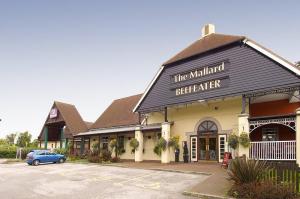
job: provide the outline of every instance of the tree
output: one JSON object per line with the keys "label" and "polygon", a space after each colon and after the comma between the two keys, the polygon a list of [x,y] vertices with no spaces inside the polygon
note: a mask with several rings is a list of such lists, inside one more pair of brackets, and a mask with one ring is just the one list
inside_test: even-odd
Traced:
{"label": "tree", "polygon": [[15,138],[16,140],[17,134],[16,133],[12,133],[6,136],[6,140],[7,140],[9,144],[13,145],[15,142]]}
{"label": "tree", "polygon": [[31,142],[32,135],[26,131],[27,132],[20,133],[17,140],[17,146],[21,147],[25,147],[29,146],[29,145]]}
{"label": "tree", "polygon": [[36,148],[38,148],[39,142],[37,139],[34,139],[32,143],[30,143],[30,146]]}

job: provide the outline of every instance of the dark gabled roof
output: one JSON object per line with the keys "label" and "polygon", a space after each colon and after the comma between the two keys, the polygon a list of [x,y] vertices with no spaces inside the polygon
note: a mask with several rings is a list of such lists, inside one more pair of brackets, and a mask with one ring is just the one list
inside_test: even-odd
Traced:
{"label": "dark gabled roof", "polygon": [[132,111],[134,107],[142,96],[142,94],[137,94],[139,95],[136,95],[119,99],[113,101],[112,103],[102,114],[91,127],[90,129],[94,129],[105,128],[121,126],[126,126],[139,124],[139,117],[137,113],[132,112]]}
{"label": "dark gabled roof", "polygon": [[[60,115],[62,121],[65,122],[66,127],[68,128],[68,132],[65,132],[70,134],[72,135],[64,135],[67,137],[78,134],[80,132],[86,132],[88,129],[86,122],[84,122],[81,116],[75,106],[71,104],[55,101],[51,109],[56,107]],[[49,114],[48,114],[47,118],[38,138],[40,139],[44,139],[42,137],[44,128],[48,123],[51,119],[49,118]]]}
{"label": "dark gabled roof", "polygon": [[183,50],[167,61],[162,65],[167,65],[175,62],[180,61],[193,56],[198,55],[205,52],[224,46],[238,41],[241,41],[246,37],[242,36],[228,35],[212,33],[212,34],[206,36],[196,41]]}
{"label": "dark gabled roof", "polygon": [[55,101],[54,103],[62,116],[67,126],[72,134],[76,134],[80,132],[83,132],[88,130],[86,123],[83,120],[81,116],[78,111],[74,105]]}

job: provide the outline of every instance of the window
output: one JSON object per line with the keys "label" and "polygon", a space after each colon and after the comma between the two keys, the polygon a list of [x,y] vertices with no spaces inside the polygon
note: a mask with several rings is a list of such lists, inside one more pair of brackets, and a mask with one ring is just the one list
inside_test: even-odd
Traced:
{"label": "window", "polygon": [[272,128],[263,128],[262,131],[262,141],[277,141],[278,139],[278,128],[274,127]]}
{"label": "window", "polygon": [[218,129],[216,124],[213,122],[208,120],[203,122],[199,125],[198,129],[198,133],[201,134],[216,133],[217,133]]}
{"label": "window", "polygon": [[103,150],[104,149],[108,149],[108,137],[102,137],[101,140]]}
{"label": "window", "polygon": [[124,136],[119,136],[118,139],[118,145],[120,149],[124,149],[124,140],[125,140]]}

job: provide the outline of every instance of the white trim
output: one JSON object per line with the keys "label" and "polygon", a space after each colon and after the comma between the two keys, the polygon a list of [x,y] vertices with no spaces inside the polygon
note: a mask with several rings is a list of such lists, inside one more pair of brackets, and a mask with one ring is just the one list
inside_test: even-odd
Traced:
{"label": "white trim", "polygon": [[255,49],[263,54],[268,57],[280,64],[282,65],[293,72],[298,75],[300,75],[300,70],[296,68],[291,64],[283,59],[264,49],[258,45],[251,41],[247,39],[246,38],[243,42],[249,46]]}
{"label": "white trim", "polygon": [[[191,136],[190,139],[190,152],[191,162],[195,162],[198,161],[198,157],[197,159],[198,153],[198,149],[197,145],[198,137],[196,136]],[[195,147],[193,147],[193,142],[195,142]],[[194,152],[196,156],[193,158],[193,154]]]}
{"label": "white trim", "polygon": [[139,107],[141,103],[144,99],[145,97],[148,93],[152,87],[154,83],[155,83],[157,79],[160,75],[164,68],[164,66],[161,66],[160,68],[153,79],[152,80],[151,82],[148,86],[140,99],[135,107],[134,106],[133,112],[136,112],[137,108]]}
{"label": "white trim", "polygon": [[226,141],[227,135],[219,135],[218,141],[219,141],[218,145],[219,143],[218,151],[219,149],[219,162],[222,162],[224,160],[222,159],[221,158],[221,146],[220,148],[221,142],[221,138],[224,138],[224,153],[228,151],[227,146],[227,139]]}

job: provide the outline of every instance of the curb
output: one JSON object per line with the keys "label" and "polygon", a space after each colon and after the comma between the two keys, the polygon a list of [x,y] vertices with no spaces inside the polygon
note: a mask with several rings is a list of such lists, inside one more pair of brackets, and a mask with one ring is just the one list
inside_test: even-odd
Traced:
{"label": "curb", "polygon": [[215,195],[206,194],[195,192],[184,191],[182,194],[186,196],[197,197],[197,198],[208,199],[235,199],[233,198],[223,196],[219,196]]}

